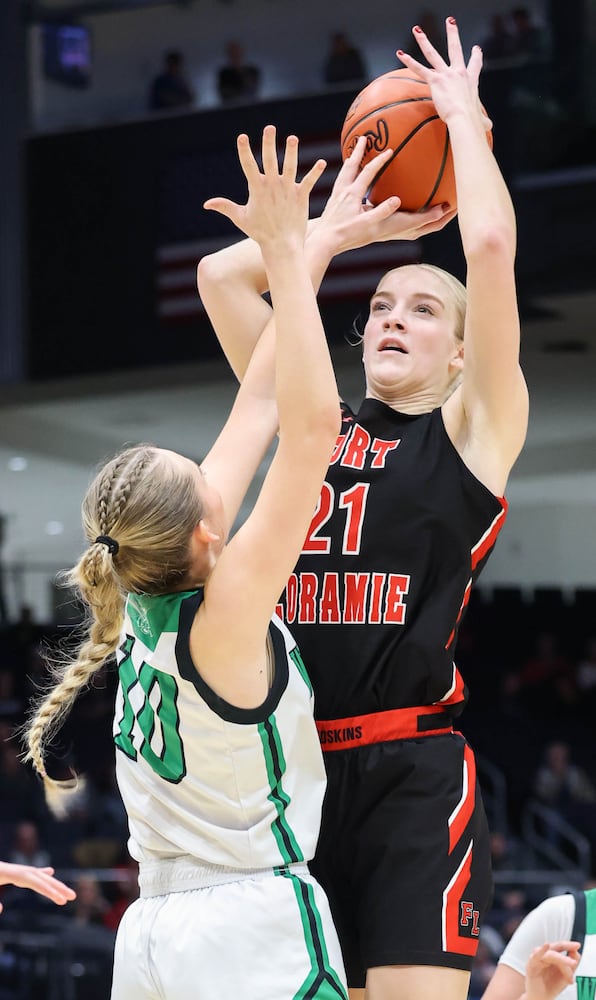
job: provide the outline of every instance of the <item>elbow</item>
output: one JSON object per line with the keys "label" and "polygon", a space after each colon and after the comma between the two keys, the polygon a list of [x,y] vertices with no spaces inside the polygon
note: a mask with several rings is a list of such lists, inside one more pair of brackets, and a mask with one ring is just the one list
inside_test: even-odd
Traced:
{"label": "elbow", "polygon": [[482,226],[472,239],[468,241],[465,250],[466,260],[491,260],[509,258],[512,263],[515,259],[516,247],[516,234],[515,227],[502,222]]}
{"label": "elbow", "polygon": [[311,447],[319,445],[323,448],[323,442],[332,451],[341,430],[341,412],[339,404],[339,400],[333,405],[329,405],[321,406],[315,418],[307,429],[307,435],[311,442]]}
{"label": "elbow", "polygon": [[292,457],[292,463],[307,470],[310,475],[314,475],[316,470],[325,470],[329,464],[333,454],[341,428],[341,413],[339,407],[313,407],[305,420],[304,412],[298,424],[292,419],[290,426],[280,418],[278,447],[285,448]]}
{"label": "elbow", "polygon": [[197,286],[199,293],[207,287],[215,285],[221,278],[220,270],[216,258],[216,254],[207,254],[200,259],[197,265]]}

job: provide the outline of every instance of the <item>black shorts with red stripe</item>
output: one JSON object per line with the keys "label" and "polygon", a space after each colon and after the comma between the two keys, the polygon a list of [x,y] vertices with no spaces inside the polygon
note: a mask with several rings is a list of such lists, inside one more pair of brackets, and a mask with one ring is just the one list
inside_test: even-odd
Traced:
{"label": "black shorts with red stripe", "polygon": [[[333,743],[324,748],[329,783],[323,807],[323,821],[316,856],[310,867],[327,892],[340,940],[350,988],[364,988],[367,968],[391,965],[430,965],[470,971],[478,945],[480,924],[492,901],[493,886],[487,823],[478,785],[473,752],[461,734],[449,730],[438,734],[397,739],[340,749]],[[334,723],[318,723],[320,731],[334,727]]]}

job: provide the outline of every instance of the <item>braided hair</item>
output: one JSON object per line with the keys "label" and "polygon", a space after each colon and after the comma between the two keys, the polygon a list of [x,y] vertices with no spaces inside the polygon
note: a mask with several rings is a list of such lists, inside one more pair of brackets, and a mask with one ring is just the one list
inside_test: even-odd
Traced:
{"label": "braided hair", "polygon": [[45,769],[45,751],[48,741],[70,710],[77,696],[117,648],[124,619],[125,600],[128,593],[164,594],[181,588],[190,568],[190,536],[204,513],[193,473],[170,459],[172,454],[147,443],[123,450],[102,467],[90,485],[82,505],[83,526],[89,545],[75,566],[64,575],[65,584],[76,588],[87,610],[86,635],[73,656],[46,657],[53,683],[37,702],[23,730],[26,751],[25,756],[43,780],[46,798],[51,809],[57,816],[66,815],[68,799],[79,786],[77,776],[67,781],[50,778]]}

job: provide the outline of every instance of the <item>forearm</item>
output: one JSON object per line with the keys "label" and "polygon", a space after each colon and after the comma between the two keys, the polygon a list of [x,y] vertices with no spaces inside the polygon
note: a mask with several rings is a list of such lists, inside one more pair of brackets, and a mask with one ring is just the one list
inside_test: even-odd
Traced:
{"label": "forearm", "polygon": [[[244,239],[200,259],[197,270],[197,285],[201,299],[228,361],[239,381],[243,378],[256,343],[271,315],[271,306],[263,296],[269,288],[269,280],[259,245],[253,239]],[[318,234],[312,243],[308,239],[308,256],[312,262],[313,284],[318,288],[331,258],[326,249],[324,236]],[[308,235],[315,234],[316,220],[309,220]]]}
{"label": "forearm", "polygon": [[275,379],[279,416],[280,434],[293,433],[297,439],[309,434],[325,433],[327,420],[337,421],[339,413],[337,386],[312,283],[310,266],[301,247],[295,247],[280,254],[272,254],[266,258],[269,274],[276,329],[276,356]]}
{"label": "forearm", "polygon": [[482,118],[464,114],[458,114],[448,121],[448,125],[455,170],[458,211],[458,221],[464,253],[468,260],[488,242],[505,241],[512,255],[515,255],[516,235],[515,214],[510,194],[497,162],[488,144]]}

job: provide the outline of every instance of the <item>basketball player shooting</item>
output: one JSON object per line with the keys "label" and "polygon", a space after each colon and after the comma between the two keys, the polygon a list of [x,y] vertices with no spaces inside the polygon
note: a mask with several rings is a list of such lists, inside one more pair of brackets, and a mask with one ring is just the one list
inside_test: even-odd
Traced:
{"label": "basketball player shooting", "polygon": [[[327,890],[345,961],[351,1000],[465,1000],[483,917],[491,903],[492,883],[487,823],[476,778],[474,751],[453,725],[468,697],[456,660],[457,634],[473,587],[493,549],[507,515],[506,485],[527,433],[528,392],[519,361],[520,331],[515,282],[516,223],[510,195],[487,139],[488,121],[477,92],[483,54],[476,45],[466,61],[454,17],[446,20],[448,58],[444,60],[418,26],[413,29],[421,60],[398,51],[400,62],[428,85],[437,113],[448,129],[456,182],[458,224],[466,265],[466,284],[431,263],[400,265],[381,277],[373,291],[362,340],[366,399],[354,410],[344,404],[342,428],[311,527],[282,601],[286,621],[296,638],[313,683],[316,716],[328,777],[322,828],[312,869]],[[201,260],[198,273],[200,295],[235,371],[242,374],[271,310],[261,295],[268,284],[257,246],[244,240]],[[310,227],[307,246],[312,279],[318,286],[334,254],[401,232],[417,238],[415,215],[362,205],[370,175],[392,155],[385,151],[359,171],[365,145],[363,138],[342,168],[324,212]],[[446,222],[441,207],[420,212],[419,221],[429,232]]]}

